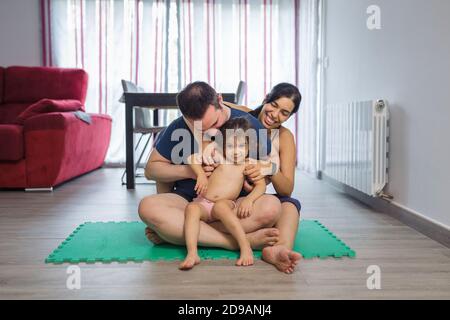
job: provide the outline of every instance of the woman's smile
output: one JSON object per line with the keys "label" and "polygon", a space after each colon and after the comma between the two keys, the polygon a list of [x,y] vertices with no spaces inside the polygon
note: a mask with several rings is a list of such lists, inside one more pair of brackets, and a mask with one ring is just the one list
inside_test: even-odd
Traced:
{"label": "woman's smile", "polygon": [[269,113],[264,113],[264,117],[263,119],[264,123],[267,127],[271,127],[275,125],[278,122],[276,121],[270,117],[271,116],[267,114]]}

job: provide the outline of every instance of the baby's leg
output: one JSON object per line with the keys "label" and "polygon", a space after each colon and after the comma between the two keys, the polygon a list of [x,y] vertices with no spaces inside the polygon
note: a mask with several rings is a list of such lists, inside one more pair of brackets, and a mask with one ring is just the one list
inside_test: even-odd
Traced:
{"label": "baby's leg", "polygon": [[220,220],[227,229],[236,240],[238,242],[240,249],[240,258],[235,265],[244,266],[253,265],[253,253],[250,244],[248,240],[241,224],[234,210],[235,205],[233,201],[227,200],[221,200],[216,202],[212,210],[212,217]]}
{"label": "baby's leg", "polygon": [[199,203],[192,202],[187,205],[185,212],[185,220],[184,225],[185,239],[187,250],[187,255],[184,261],[179,265],[179,269],[183,270],[187,270],[192,269],[195,265],[200,263],[200,258],[198,255],[198,251],[197,246],[200,227],[200,220],[206,221],[208,218],[208,214],[205,208]]}

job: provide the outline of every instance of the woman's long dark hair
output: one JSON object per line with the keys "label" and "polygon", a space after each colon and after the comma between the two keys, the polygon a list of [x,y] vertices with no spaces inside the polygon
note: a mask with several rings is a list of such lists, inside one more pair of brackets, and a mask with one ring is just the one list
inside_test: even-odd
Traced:
{"label": "woman's long dark hair", "polygon": [[261,106],[249,112],[252,116],[257,117],[259,116],[263,108],[264,104],[270,103],[276,101],[276,100],[284,97],[289,99],[293,101],[294,105],[291,115],[296,113],[299,109],[302,97],[297,87],[291,84],[287,83],[280,83],[273,87],[271,91],[266,97],[263,102]]}

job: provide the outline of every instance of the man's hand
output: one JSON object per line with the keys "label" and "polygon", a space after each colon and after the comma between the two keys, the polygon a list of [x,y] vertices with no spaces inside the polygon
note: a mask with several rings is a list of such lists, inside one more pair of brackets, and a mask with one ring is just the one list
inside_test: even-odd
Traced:
{"label": "man's hand", "polygon": [[200,174],[197,178],[196,184],[194,190],[196,191],[197,195],[203,195],[206,193],[208,184],[208,179],[205,173],[201,175]]}
{"label": "man's hand", "polygon": [[214,165],[216,162],[216,144],[213,142],[212,142],[205,147],[202,154],[202,163],[203,163],[210,166]]}
{"label": "man's hand", "polygon": [[209,177],[213,172],[218,165],[217,164],[209,165],[203,164],[202,167],[205,173],[206,177]]}
{"label": "man's hand", "polygon": [[247,198],[244,198],[240,204],[237,212],[237,216],[241,219],[247,218],[248,217],[252,214],[253,202],[253,201]]}

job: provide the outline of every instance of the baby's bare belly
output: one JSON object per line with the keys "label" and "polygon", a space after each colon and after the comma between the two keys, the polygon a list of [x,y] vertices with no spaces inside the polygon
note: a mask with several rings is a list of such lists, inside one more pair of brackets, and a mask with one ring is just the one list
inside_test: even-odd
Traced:
{"label": "baby's bare belly", "polygon": [[222,165],[214,170],[213,174],[209,177],[208,182],[208,187],[205,196],[206,199],[216,202],[216,201],[225,199],[232,200],[236,200],[240,193],[243,185],[244,177],[241,170],[234,170],[231,166],[230,168],[226,168],[227,165]]}

